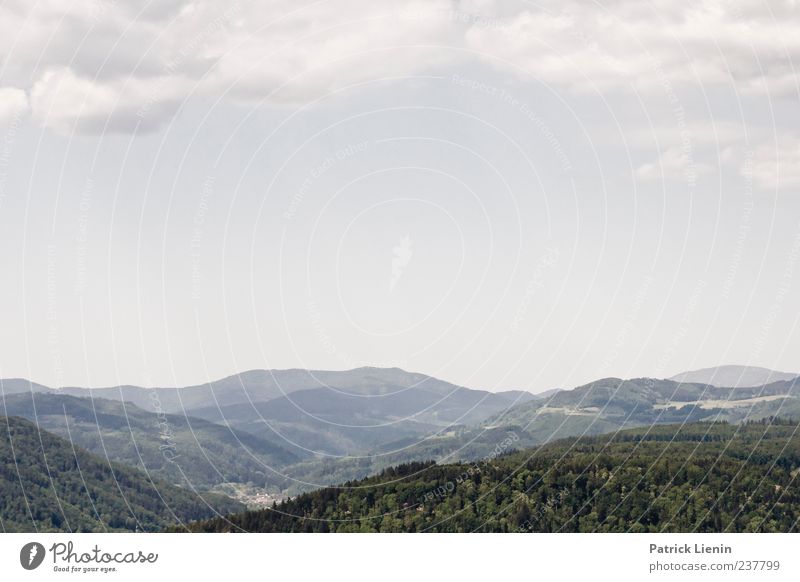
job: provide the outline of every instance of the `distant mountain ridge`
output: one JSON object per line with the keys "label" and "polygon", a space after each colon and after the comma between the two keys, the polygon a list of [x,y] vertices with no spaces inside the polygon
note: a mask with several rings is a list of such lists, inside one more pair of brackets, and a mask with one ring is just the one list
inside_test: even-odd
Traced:
{"label": "distant mountain ridge", "polygon": [[668,379],[679,382],[707,384],[719,387],[754,387],[780,381],[788,381],[800,376],[800,373],[793,373],[781,372],[754,366],[725,365],[680,373]]}
{"label": "distant mountain ridge", "polygon": [[796,395],[800,389],[800,378],[791,377],[791,381],[783,380],[760,386],[736,388],[649,378],[622,379],[618,378],[604,378],[570,390],[564,390],[556,393],[547,399],[538,400],[515,407],[515,412],[527,409],[555,408],[562,407],[568,410],[579,410],[609,414],[629,414],[633,408],[643,411],[652,406],[665,405],[671,402],[694,402],[712,400],[739,401],[763,396],[784,395]]}
{"label": "distant mountain ridge", "polygon": [[[281,370],[251,370],[199,385],[183,387],[145,387],[129,385],[97,388],[65,387],[54,389],[23,379],[0,379],[0,395],[24,392],[45,392],[56,391],[63,394],[81,397],[89,396],[133,403],[144,410],[169,413],[181,413],[200,408],[212,408],[266,401],[287,396],[297,391],[322,388],[346,396],[386,396],[416,388],[432,390],[444,397],[451,393],[456,394],[472,389],[449,383],[424,374],[410,372],[397,368],[362,367],[344,371],[291,369]],[[477,391],[483,394],[504,394],[503,398],[508,401],[532,399],[536,396],[524,391],[513,390],[505,392],[495,392]]]}
{"label": "distant mountain ridge", "polygon": [[623,428],[680,422],[719,420],[738,422],[745,420],[756,420],[773,415],[779,415],[800,418],[800,378],[775,382],[763,386],[734,388],[647,378],[628,379],[606,378],[566,391],[559,392],[547,399],[541,399],[519,405],[485,421],[486,427],[520,426],[536,438],[550,440],[567,436],[595,434]]}
{"label": "distant mountain ridge", "polygon": [[407,438],[419,438],[453,426],[476,424],[521,402],[534,401],[531,395],[509,392],[494,393],[463,388],[425,376],[421,381],[408,387],[382,385],[371,390],[365,387],[360,394],[322,388],[295,391],[286,396],[258,403],[248,403],[194,410],[193,415],[262,436],[279,434],[301,450],[290,448],[296,455],[307,449],[333,455],[352,455],[363,454],[392,441]]}

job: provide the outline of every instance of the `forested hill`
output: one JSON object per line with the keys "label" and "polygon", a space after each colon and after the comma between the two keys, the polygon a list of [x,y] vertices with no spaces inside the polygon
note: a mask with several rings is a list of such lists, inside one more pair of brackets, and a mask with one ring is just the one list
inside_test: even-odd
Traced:
{"label": "forested hill", "polygon": [[243,505],[218,495],[198,495],[158,480],[151,480],[146,474],[135,469],[107,461],[41,429],[32,423],[20,418],[0,416],[0,532],[64,531],[71,532],[94,531],[155,531],[171,525],[215,515],[244,509]]}
{"label": "forested hill", "polygon": [[22,417],[37,423],[40,428],[64,438],[93,453],[142,470],[155,477],[180,486],[203,489],[227,482],[276,482],[280,476],[272,469],[298,461],[297,457],[268,440],[189,416],[147,412],[132,404],[100,398],[88,399],[59,394],[29,392],[3,397],[0,409],[8,415]]}
{"label": "forested hill", "polygon": [[635,429],[604,436],[564,440],[542,447],[476,463],[444,465],[413,463],[390,469],[374,477],[304,494],[269,510],[254,511],[192,524],[189,529],[196,532],[241,531],[274,532],[580,532],[786,532],[797,531],[800,514],[800,491],[797,485],[800,462],[800,438],[796,422],[770,420],[748,424],[699,423]]}

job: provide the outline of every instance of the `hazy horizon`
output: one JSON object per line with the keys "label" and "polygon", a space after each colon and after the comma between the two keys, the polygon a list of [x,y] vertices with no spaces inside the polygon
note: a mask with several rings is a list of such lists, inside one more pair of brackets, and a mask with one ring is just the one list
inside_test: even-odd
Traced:
{"label": "hazy horizon", "polygon": [[453,380],[416,370],[409,370],[394,366],[361,366],[354,368],[332,370],[320,368],[254,368],[231,373],[219,377],[209,378],[200,381],[169,385],[162,384],[140,385],[129,382],[123,382],[113,385],[94,385],[90,386],[71,384],[52,386],[31,378],[0,377],[0,381],[15,380],[26,380],[52,389],[67,388],[87,388],[94,389],[111,388],[119,386],[135,386],[143,388],[180,388],[197,386],[252,372],[279,372],[297,370],[313,372],[351,372],[366,368],[371,368],[380,370],[397,369],[410,374],[420,374],[450,383],[454,385],[477,390],[486,390],[494,392],[506,391],[525,390],[534,394],[556,389],[570,390],[593,381],[608,378],[619,378],[624,380],[635,378],[647,378],[668,379],[682,374],[729,367],[762,370],[781,375],[786,374],[800,376],[800,372],[795,372],[783,370],[774,370],[757,366],[740,366],[736,364],[723,364],[719,366],[706,367],[689,370],[682,370],[666,376],[650,376],[646,374],[635,376],[620,376],[612,374],[608,376],[595,378],[569,386],[554,386],[537,390],[532,390],[511,386],[499,386],[491,389],[483,386],[463,384]]}

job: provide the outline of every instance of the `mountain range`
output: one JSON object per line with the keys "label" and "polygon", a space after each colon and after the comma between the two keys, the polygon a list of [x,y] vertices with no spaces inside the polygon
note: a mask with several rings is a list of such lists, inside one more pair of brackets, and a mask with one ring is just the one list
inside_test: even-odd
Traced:
{"label": "mountain range", "polygon": [[[304,370],[300,369],[276,370],[250,370],[201,385],[173,388],[145,387],[129,385],[100,388],[60,387],[57,392],[72,396],[102,398],[132,403],[147,411],[173,413],[266,401],[290,395],[295,392],[312,389],[332,390],[344,396],[377,396],[396,395],[408,390],[429,391],[443,397],[460,396],[466,392],[473,392],[492,401],[497,394],[502,394],[503,401],[536,398],[529,393],[520,390],[497,393],[471,390],[422,374],[407,372],[398,368],[363,367],[345,371]],[[23,379],[0,379],[0,393],[8,395],[23,392],[53,392],[51,388]],[[464,413],[470,413],[470,408],[465,408]]]}
{"label": "mountain range", "polygon": [[750,366],[725,365],[680,373],[668,379],[679,382],[707,384],[722,387],[755,387],[779,381],[786,381],[794,379],[800,374],[794,373],[779,372],[760,367]]}
{"label": "mountain range", "polygon": [[362,455],[394,441],[411,438],[417,439],[457,425],[472,425],[523,402],[535,400],[530,394],[522,392],[489,392],[464,388],[422,375],[410,375],[400,382],[391,384],[384,382],[359,386],[335,384],[326,387],[297,390],[287,395],[261,402],[195,409],[189,413],[204,419],[234,427],[257,435],[282,438],[288,448],[299,455],[313,451],[324,455],[343,456]]}
{"label": "mountain range", "polygon": [[[773,417],[800,418],[800,379],[791,374],[731,366],[682,374],[677,378],[738,379],[736,387],[680,380],[644,378],[628,379],[606,378],[569,390],[553,390],[539,396],[522,391],[490,392],[465,388],[422,374],[411,373],[395,368],[360,368],[348,371],[260,370],[246,372],[202,385],[179,388],[148,388],[132,386],[105,388],[50,388],[21,379],[0,380],[0,414],[24,419],[109,463],[119,463],[159,481],[188,491],[223,492],[251,505],[260,505],[329,485],[364,478],[400,464],[433,460],[440,463],[472,462],[566,438],[608,434],[641,426],[721,421],[739,423]],[[744,386],[755,378],[782,378],[762,385]]]}

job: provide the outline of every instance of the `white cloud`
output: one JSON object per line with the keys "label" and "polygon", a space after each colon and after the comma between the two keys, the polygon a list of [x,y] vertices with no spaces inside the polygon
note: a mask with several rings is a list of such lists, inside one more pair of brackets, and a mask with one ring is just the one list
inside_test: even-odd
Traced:
{"label": "white cloud", "polygon": [[10,122],[24,115],[28,112],[29,107],[27,95],[23,90],[11,87],[0,87],[0,123],[5,123]]}
{"label": "white cloud", "polygon": [[168,76],[144,79],[134,77],[110,82],[96,81],[79,77],[70,68],[58,68],[46,72],[34,85],[31,91],[31,102],[34,119],[41,124],[63,134],[69,134],[73,132],[86,133],[147,131],[156,128],[174,113],[191,84],[179,78]]}
{"label": "white cloud", "polygon": [[777,143],[760,145],[754,150],[751,162],[746,160],[742,167],[742,173],[745,177],[751,176],[754,185],[758,188],[769,191],[777,191],[796,190],[800,189],[800,139],[785,137]]}
{"label": "white cloud", "polygon": [[601,4],[578,2],[545,2],[540,10],[524,9],[513,15],[494,19],[490,13],[476,19],[466,36],[468,44],[491,59],[501,59],[521,68],[528,74],[544,82],[570,86],[578,90],[662,86],[666,84],[734,84],[744,90],[757,88],[766,84],[786,90],[785,77],[790,59],[800,57],[800,37],[797,33],[800,13],[791,6],[776,5],[774,9],[751,10],[750,5],[733,2],[704,1],[690,4],[659,0],[644,4],[636,0],[619,0]]}
{"label": "white cloud", "polygon": [[217,91],[229,91],[232,97],[245,100],[306,101],[321,97],[333,90],[358,82],[395,76],[422,74],[437,64],[450,60],[452,56],[424,45],[458,44],[445,0],[425,0],[400,3],[370,0],[350,1],[346,7],[334,2],[322,2],[300,10],[291,2],[273,3],[268,15],[263,15],[264,7],[248,6],[231,18],[231,24],[207,45],[206,53],[215,63],[205,84]]}
{"label": "white cloud", "polygon": [[[686,83],[696,86],[720,85],[738,92],[788,94],[798,91],[791,62],[800,62],[799,12],[790,2],[773,2],[769,7],[743,2],[703,1],[689,4],[666,1],[610,0],[602,5],[568,0],[545,0],[539,3],[487,0],[365,0],[306,2],[279,0],[268,4],[237,1],[224,5],[210,0],[154,2],[143,0],[111,3],[83,0],[67,3],[49,0],[33,3],[12,0],[4,5],[4,17],[0,22],[0,53],[7,55],[2,83],[30,89],[32,78],[37,98],[32,106],[36,118],[61,131],[97,131],[108,122],[110,128],[122,131],[145,128],[131,114],[150,102],[147,127],[157,127],[171,117],[179,103],[191,93],[248,102],[300,102],[312,100],[347,85],[394,76],[417,75],[461,61],[475,61],[519,72],[519,76],[574,90],[630,91],[631,87],[673,91]],[[151,100],[154,85],[164,97],[156,104]]]}
{"label": "white cloud", "polygon": [[[305,6],[286,0],[267,4],[235,2],[225,5],[208,1],[172,3],[167,11],[149,11],[143,19],[127,3],[105,4],[77,1],[76,6],[65,10],[60,3],[31,4],[30,13],[20,3],[0,25],[0,49],[9,54],[5,77],[29,78],[33,72],[32,103],[35,119],[58,131],[96,132],[108,128],[125,131],[159,126],[175,111],[177,103],[192,92],[241,101],[310,101],[348,84],[394,76],[419,74],[451,57],[425,45],[458,42],[449,38],[453,29],[447,0],[421,0],[398,4],[386,1],[318,2]],[[147,120],[137,120],[135,112],[144,107],[150,111]]]}

